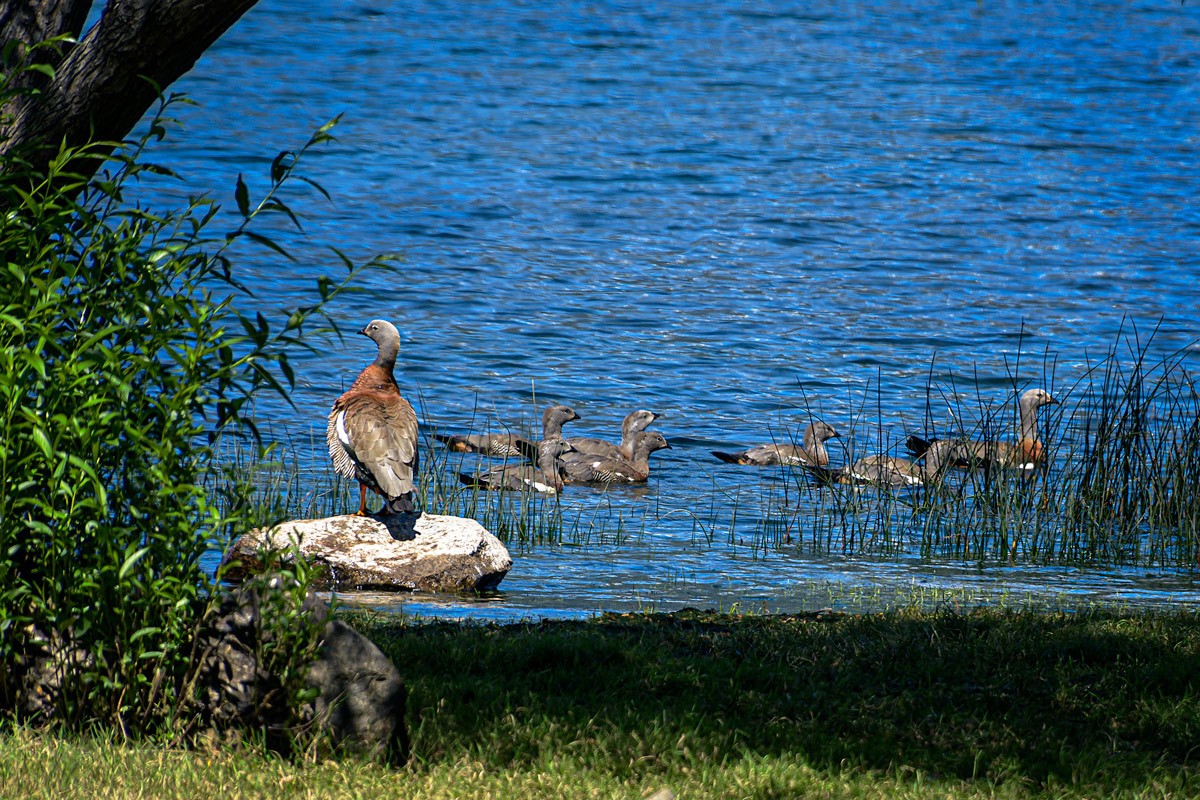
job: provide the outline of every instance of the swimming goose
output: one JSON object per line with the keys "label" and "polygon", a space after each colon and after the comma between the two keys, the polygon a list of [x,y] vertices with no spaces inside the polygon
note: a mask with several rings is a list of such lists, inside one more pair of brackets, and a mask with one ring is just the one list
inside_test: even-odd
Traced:
{"label": "swimming goose", "polygon": [[567,439],[577,451],[601,456],[631,459],[633,453],[634,435],[643,431],[656,420],[658,415],[648,410],[638,410],[630,413],[624,418],[622,426],[622,437],[620,446],[614,445],[602,439],[590,437],[572,437]]}
{"label": "swimming goose", "polygon": [[[1037,408],[1060,403],[1043,389],[1033,388],[1024,392],[1019,399],[1019,438],[1015,443],[999,441],[957,440],[955,449],[947,455],[947,459],[958,466],[973,468],[1006,468],[1030,471],[1042,463],[1045,457],[1045,449],[1038,436]],[[916,436],[909,436],[906,443],[910,452],[919,456],[934,443]]]}
{"label": "swimming goose", "polygon": [[660,433],[645,431],[633,434],[633,450],[631,459],[601,456],[580,452],[567,453],[561,460],[567,483],[638,483],[647,481],[650,472],[649,457],[651,453],[672,447]]}
{"label": "swimming goose", "polygon": [[[467,434],[455,435],[434,433],[432,438],[445,444],[450,451],[475,453],[502,458],[518,456],[529,458],[531,462],[536,463],[538,456],[536,442],[514,434]],[[562,424],[580,418],[570,406],[560,405],[547,407],[543,413],[543,439],[556,439],[562,437]]]}
{"label": "swimming goose", "polygon": [[507,490],[524,491],[528,490],[555,495],[563,488],[561,456],[572,451],[570,444],[560,438],[543,440],[537,445],[538,455],[537,467],[525,464],[505,464],[475,475],[459,473],[459,480],[466,485],[488,490]]}
{"label": "swimming goose", "polygon": [[940,440],[932,444],[921,457],[923,464],[918,464],[907,459],[882,455],[871,455],[856,460],[853,464],[834,469],[824,466],[805,465],[805,469],[819,482],[845,484],[870,484],[878,486],[899,488],[909,486],[925,485],[939,478],[942,471],[958,444],[952,440]]}
{"label": "swimming goose", "polygon": [[833,427],[821,421],[814,421],[807,426],[804,432],[802,447],[791,444],[765,444],[736,453],[729,453],[718,451],[711,451],[714,456],[727,463],[758,466],[785,465],[809,465],[824,466],[829,463],[829,456],[823,442],[831,438],[837,438],[838,434]]}
{"label": "swimming goose", "polygon": [[522,456],[534,446],[526,439],[515,434],[459,434],[455,435],[434,433],[432,437],[445,445],[451,452],[476,453],[501,458]]}
{"label": "swimming goose", "polygon": [[360,503],[357,515],[366,516],[366,493],[368,488],[385,498],[386,502],[380,514],[390,514],[415,511],[413,492],[419,465],[417,417],[410,403],[402,397],[394,379],[394,368],[400,345],[400,336],[395,326],[386,320],[373,320],[360,332],[373,340],[378,348],[375,360],[359,374],[349,389],[334,402],[327,423],[327,444],[336,472],[349,480],[357,480],[360,486]]}
{"label": "swimming goose", "polygon": [[571,406],[561,405],[555,405],[547,408],[543,413],[543,439],[562,439],[562,427],[565,423],[581,419]]}

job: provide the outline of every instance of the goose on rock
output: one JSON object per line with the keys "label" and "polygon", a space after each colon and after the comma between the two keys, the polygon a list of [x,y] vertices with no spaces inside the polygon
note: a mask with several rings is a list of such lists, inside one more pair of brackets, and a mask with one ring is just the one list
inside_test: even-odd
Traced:
{"label": "goose on rock", "polygon": [[596,483],[601,484],[646,482],[650,473],[649,458],[651,453],[672,447],[659,432],[642,431],[633,435],[633,449],[631,458],[601,456],[580,452],[567,453],[561,460],[567,483]]}
{"label": "goose on rock", "polygon": [[473,475],[461,472],[458,477],[463,484],[487,490],[498,490],[533,491],[550,494],[557,494],[564,484],[560,459],[564,454],[571,452],[572,446],[561,438],[557,439],[545,439],[538,443],[538,466],[523,464],[507,464]]}
{"label": "goose on rock", "polygon": [[[498,458],[525,457],[536,463],[538,456],[536,442],[515,434],[459,434],[455,435],[434,433],[433,438],[442,443],[453,452],[477,453]],[[551,439],[562,438],[562,426],[566,423],[580,418],[571,407],[564,405],[549,406],[543,413],[542,429],[542,439]]]}
{"label": "goose on rock", "polygon": [[376,359],[360,373],[348,390],[334,402],[327,423],[327,444],[336,472],[347,479],[358,481],[360,489],[360,503],[357,515],[366,516],[366,494],[368,489],[382,496],[386,502],[380,513],[389,514],[416,511],[413,496],[419,465],[418,421],[412,405],[401,395],[394,378],[394,369],[400,346],[400,337],[395,325],[385,320],[373,320],[360,332],[377,343]]}
{"label": "goose on rock", "polygon": [[656,413],[646,410],[635,410],[625,417],[621,428],[622,436],[620,445],[615,445],[602,439],[590,437],[572,437],[567,440],[578,452],[608,457],[619,457],[628,460],[632,458],[635,434],[642,432],[658,418]]}
{"label": "goose on rock", "polygon": [[[986,469],[995,468],[1031,471],[1043,463],[1046,455],[1044,447],[1038,436],[1037,408],[1060,403],[1043,389],[1034,387],[1024,392],[1019,399],[1019,439],[1015,442],[967,440],[963,439],[955,440],[955,446],[946,458],[957,466]],[[914,435],[908,437],[906,444],[910,453],[919,456],[938,440],[928,440]]]}
{"label": "goose on rock", "polygon": [[837,431],[831,426],[821,421],[814,421],[806,427],[803,436],[803,445],[770,443],[758,446],[736,453],[711,451],[713,455],[722,461],[733,464],[759,466],[787,465],[798,466],[810,465],[817,466],[826,466],[829,462],[829,455],[824,443],[829,439],[838,437]]}

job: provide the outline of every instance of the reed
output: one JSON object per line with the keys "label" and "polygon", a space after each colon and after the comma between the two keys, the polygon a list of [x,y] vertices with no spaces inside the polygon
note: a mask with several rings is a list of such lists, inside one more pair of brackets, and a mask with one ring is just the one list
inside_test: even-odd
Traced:
{"label": "reed", "polygon": [[[1154,332],[1143,338],[1132,328],[1101,358],[1088,364],[1075,384],[1055,389],[1056,359],[1044,353],[1039,376],[1034,380],[1019,372],[1019,363],[1005,377],[1006,394],[1013,398],[1034,384],[1048,387],[1060,404],[1041,409],[1039,436],[1050,454],[1040,469],[953,469],[937,482],[918,489],[894,491],[859,486],[823,488],[811,509],[814,533],[808,544],[818,551],[881,555],[916,542],[922,555],[983,562],[1130,565],[1188,567],[1197,564],[1200,521],[1200,401],[1184,350],[1152,359]],[[977,374],[965,393],[954,376],[938,383],[930,370],[925,435],[974,440],[989,448],[1013,438],[1015,410],[1009,403],[988,403]],[[856,413],[849,425],[847,462],[853,460],[862,443],[894,451],[899,443],[883,441],[883,426],[864,424],[864,414]]]}
{"label": "reed", "polygon": [[[853,485],[817,485],[803,469],[746,471],[744,481],[718,483],[714,474],[707,507],[680,508],[658,493],[650,506],[621,503],[623,488],[548,496],[531,491],[485,491],[461,484],[457,474],[485,469],[494,462],[477,455],[452,453],[431,441],[436,425],[426,425],[419,493],[425,511],[476,518],[512,548],[619,546],[665,520],[691,519],[693,546],[744,548],[756,559],[781,548],[802,548],[817,554],[884,557],[913,551],[924,557],[986,563],[1193,567],[1200,545],[1200,403],[1186,350],[1152,358],[1155,331],[1143,337],[1131,326],[1102,357],[1085,363],[1081,376],[1060,386],[1057,359],[1050,353],[1013,363],[1000,380],[971,373],[938,375],[932,362],[927,380],[924,437],[962,437],[989,447],[1013,440],[1016,423],[1015,397],[1030,386],[1045,386],[1060,403],[1040,409],[1039,437],[1048,450],[1044,468],[1031,471],[1004,469],[950,469],[930,485],[897,490]],[[353,490],[326,468],[325,443],[287,439],[262,455],[236,451],[226,461],[232,485],[255,483],[257,508],[251,516],[261,521],[334,514],[353,506]],[[850,403],[850,417],[836,421],[847,463],[869,453],[902,454],[904,434],[918,431],[891,429],[883,413],[888,401],[876,385]],[[533,439],[534,407],[516,431]],[[801,431],[780,428],[779,439],[800,442]]]}

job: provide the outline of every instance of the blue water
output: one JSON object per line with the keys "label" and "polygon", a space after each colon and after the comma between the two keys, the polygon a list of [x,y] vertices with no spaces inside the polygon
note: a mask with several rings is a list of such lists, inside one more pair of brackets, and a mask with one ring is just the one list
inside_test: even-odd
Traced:
{"label": "blue water", "polygon": [[[817,553],[797,542],[755,548],[762,497],[787,478],[718,464],[707,451],[761,443],[802,429],[808,410],[876,446],[891,446],[924,424],[926,381],[955,382],[966,404],[1003,403],[1016,379],[1063,392],[1133,324],[1142,336],[1162,318],[1152,353],[1196,347],[1200,266],[1200,6],[1175,2],[848,2],[721,4],[685,2],[329,2],[262,0],[174,87],[199,103],[154,155],[184,174],[184,184],[147,189],[165,203],[208,190],[230,207],[237,174],[261,194],[274,152],[301,146],[314,128],[343,113],[335,144],[314,151],[301,169],[333,197],[297,188],[288,201],[306,215],[303,237],[277,230],[300,263],[248,246],[234,255],[266,312],[309,299],[300,289],[315,276],[342,270],[331,246],[358,260],[389,252],[402,258],[398,274],[377,274],[332,309],[350,330],[377,316],[393,319],[404,335],[400,381],[428,425],[458,431],[484,416],[519,424],[551,402],[570,403],[583,418],[567,433],[613,436],[626,411],[651,408],[674,449],[658,454],[647,490],[609,494],[573,487],[564,498],[567,517],[619,516],[634,534],[603,537],[586,546],[521,549],[500,597],[484,602],[410,597],[372,602],[407,611],[491,618],[689,605],[797,610],[820,604],[812,583],[859,587],[962,587],[985,594],[1049,590],[1081,598],[1196,603],[1200,592],[1188,572],[978,567],[902,554],[868,557]],[[278,434],[317,439],[331,401],[372,355],[367,341],[352,337],[301,359],[294,411],[281,404],[260,409]]]}

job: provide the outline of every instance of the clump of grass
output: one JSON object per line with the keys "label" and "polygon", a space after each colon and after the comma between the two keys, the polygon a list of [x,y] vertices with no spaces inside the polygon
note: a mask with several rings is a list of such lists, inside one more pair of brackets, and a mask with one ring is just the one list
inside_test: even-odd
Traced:
{"label": "clump of grass", "polygon": [[1137,341],[1135,329],[1133,341],[1127,342],[1130,364],[1113,352],[1089,373],[1089,381],[1082,393],[1084,401],[1071,419],[1076,433],[1073,450],[1061,473],[1071,490],[1063,498],[1063,525],[1081,559],[1126,562],[1155,561],[1178,564],[1196,564],[1200,510],[1200,398],[1185,363],[1186,353],[1173,353],[1151,364],[1147,350],[1154,334],[1144,343]]}

